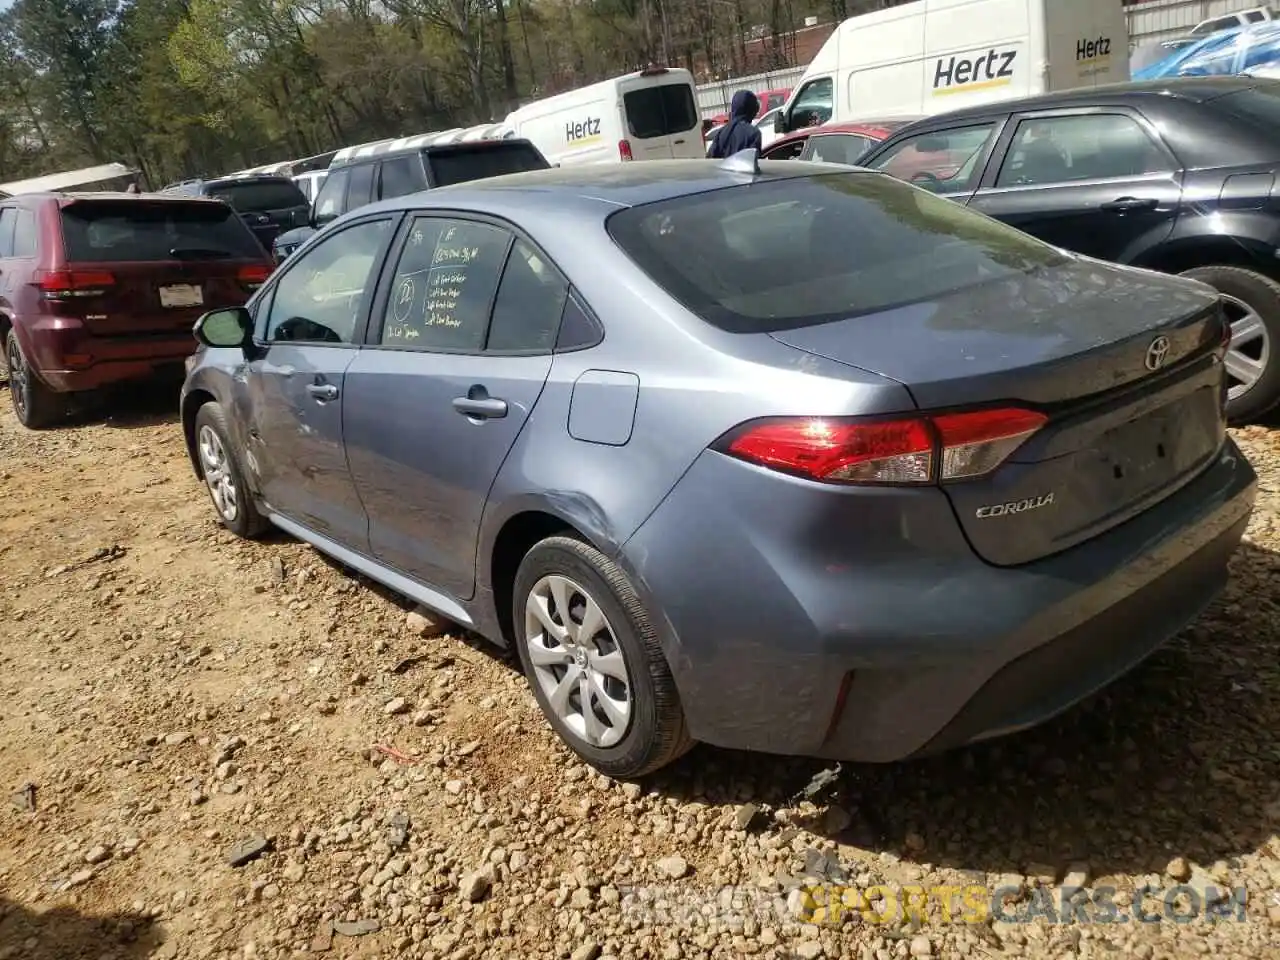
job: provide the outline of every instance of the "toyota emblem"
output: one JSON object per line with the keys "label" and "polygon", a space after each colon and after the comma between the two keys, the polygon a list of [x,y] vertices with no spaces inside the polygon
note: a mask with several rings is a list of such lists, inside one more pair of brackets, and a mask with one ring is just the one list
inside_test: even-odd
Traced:
{"label": "toyota emblem", "polygon": [[1164,366],[1171,350],[1171,344],[1168,337],[1162,335],[1157,337],[1152,341],[1147,349],[1145,359],[1145,365],[1148,370],[1155,371]]}

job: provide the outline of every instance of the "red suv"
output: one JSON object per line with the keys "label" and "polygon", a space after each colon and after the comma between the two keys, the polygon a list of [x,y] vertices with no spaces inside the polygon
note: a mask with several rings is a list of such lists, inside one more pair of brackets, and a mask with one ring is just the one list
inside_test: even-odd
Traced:
{"label": "red suv", "polygon": [[271,258],[234,210],[221,201],[140,194],[88,193],[80,194],[32,194],[0,199],[0,328],[14,409],[20,422],[31,429],[51,426],[66,416],[74,394],[174,369],[175,373],[196,347],[191,327],[203,312],[215,308],[242,305],[272,270]]}

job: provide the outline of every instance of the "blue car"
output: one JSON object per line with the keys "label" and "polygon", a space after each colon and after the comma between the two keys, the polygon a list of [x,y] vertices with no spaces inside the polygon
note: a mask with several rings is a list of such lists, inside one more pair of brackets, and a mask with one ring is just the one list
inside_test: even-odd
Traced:
{"label": "blue car", "polygon": [[274,526],[494,643],[515,648],[547,721],[580,757],[612,777],[636,777],[672,761],[698,741],[734,748],[865,761],[898,761],[1022,729],[1059,713],[1137,664],[1217,597],[1254,504],[1255,473],[1225,431],[1223,362],[1228,331],[1216,292],[1197,282],[1075,256],[890,176],[826,163],[757,161],[750,150],[724,161],[667,161],[544,170],[422,192],[360,207],[331,224],[276,271],[245,307],[206,313],[180,401],[190,459],[226,528],[250,538]]}

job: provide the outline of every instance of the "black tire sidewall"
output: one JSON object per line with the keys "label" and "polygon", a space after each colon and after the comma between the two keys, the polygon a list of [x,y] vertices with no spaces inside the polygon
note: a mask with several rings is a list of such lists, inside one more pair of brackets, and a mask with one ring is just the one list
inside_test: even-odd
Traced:
{"label": "black tire sidewall", "polygon": [[[53,392],[40,381],[14,330],[10,328],[4,340],[5,363],[14,415],[25,428],[36,430],[43,429],[56,423],[66,412],[67,406],[62,396]],[[23,401],[26,412],[25,419],[19,410],[17,393],[8,362],[8,352],[11,345],[20,354],[24,370]]]}
{"label": "black tire sidewall", "polygon": [[213,500],[212,493],[203,477],[204,465],[201,461],[201,480],[219,522],[234,534],[243,538],[253,537],[262,524],[254,502],[253,493],[247,482],[238,451],[232,440],[223,409],[215,400],[202,405],[197,412],[194,422],[194,431],[197,459],[199,459],[199,437],[202,427],[209,427],[215,431],[222,444],[238,497],[238,511],[234,522],[227,521]]}
{"label": "black tire sidewall", "polygon": [[[610,775],[628,776],[630,771],[646,765],[646,759],[653,755],[660,730],[651,658],[640,637],[648,626],[636,623],[605,577],[588,557],[594,550],[575,548],[576,541],[553,537],[536,545],[524,558],[516,575],[513,592],[513,638],[524,673],[544,714],[562,740],[584,760]],[[523,637],[526,600],[533,587],[543,576],[560,574],[582,586],[602,608],[621,650],[631,682],[632,714],[627,734],[616,746],[603,749],[587,744],[565,726],[549,707],[526,654]]]}
{"label": "black tire sidewall", "polygon": [[1208,284],[1216,289],[1249,305],[1261,319],[1269,338],[1270,359],[1267,368],[1252,388],[1237,400],[1228,402],[1228,418],[1232,424],[1241,424],[1253,421],[1270,411],[1280,402],[1280,285],[1264,275],[1245,268],[1207,266],[1184,271],[1181,275]]}

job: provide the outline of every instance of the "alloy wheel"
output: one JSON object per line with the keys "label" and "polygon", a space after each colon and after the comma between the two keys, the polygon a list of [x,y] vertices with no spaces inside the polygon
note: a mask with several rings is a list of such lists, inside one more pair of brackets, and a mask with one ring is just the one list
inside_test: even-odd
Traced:
{"label": "alloy wheel", "polygon": [[526,599],[524,650],[551,711],[573,735],[595,748],[609,748],[619,743],[627,733],[632,714],[632,685],[622,650],[601,606],[580,584],[556,573],[537,580]]}
{"label": "alloy wheel", "polygon": [[1241,299],[1218,291],[1224,304],[1231,329],[1231,339],[1225,360],[1228,382],[1228,399],[1234,400],[1246,393],[1255,385],[1265,372],[1270,359],[1270,340],[1264,323],[1256,311]]}
{"label": "alloy wheel", "polygon": [[27,417],[28,398],[27,391],[29,374],[15,337],[9,337],[6,356],[8,368],[9,386],[14,406],[20,420],[25,421]]}
{"label": "alloy wheel", "polygon": [[223,519],[230,524],[235,521],[239,511],[238,493],[225,447],[217,432],[206,424],[199,429],[198,446],[202,470],[216,508]]}

